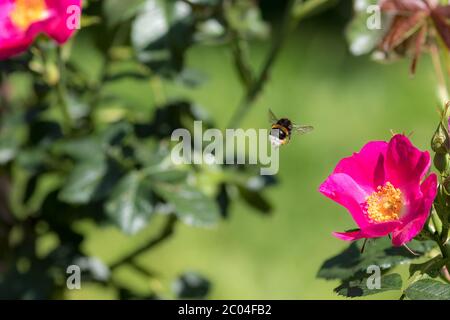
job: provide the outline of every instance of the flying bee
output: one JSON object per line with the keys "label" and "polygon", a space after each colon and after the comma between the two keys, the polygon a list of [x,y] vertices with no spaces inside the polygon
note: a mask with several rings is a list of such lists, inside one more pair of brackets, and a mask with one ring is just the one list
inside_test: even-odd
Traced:
{"label": "flying bee", "polygon": [[273,112],[269,108],[269,119],[272,124],[271,128],[271,132],[269,137],[272,145],[276,147],[287,144],[290,141],[292,132],[296,132],[302,135],[307,133],[313,130],[313,126],[307,126],[294,124],[292,121],[287,118],[279,118],[275,116]]}

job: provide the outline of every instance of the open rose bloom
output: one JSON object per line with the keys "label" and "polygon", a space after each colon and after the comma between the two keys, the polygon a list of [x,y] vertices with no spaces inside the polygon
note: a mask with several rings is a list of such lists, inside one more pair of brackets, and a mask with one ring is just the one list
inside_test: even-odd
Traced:
{"label": "open rose bloom", "polygon": [[38,34],[43,33],[52,38],[60,44],[62,44],[67,41],[76,29],[73,22],[74,14],[80,13],[81,7],[81,0],[0,0],[0,59],[4,59],[20,53],[24,51],[31,45]]}
{"label": "open rose bloom", "polygon": [[358,226],[360,230],[345,232],[334,232],[335,236],[341,239],[350,241],[365,238],[376,238],[391,235],[393,245],[398,246],[405,244],[417,235],[422,229],[429,215],[432,204],[437,192],[437,177],[434,173],[424,179],[430,167],[431,162],[429,153],[421,151],[414,147],[405,135],[395,135],[389,142],[379,141],[370,142],[364,146],[360,152],[340,161],[334,171],[320,187],[320,192],[343,206],[347,209]]}

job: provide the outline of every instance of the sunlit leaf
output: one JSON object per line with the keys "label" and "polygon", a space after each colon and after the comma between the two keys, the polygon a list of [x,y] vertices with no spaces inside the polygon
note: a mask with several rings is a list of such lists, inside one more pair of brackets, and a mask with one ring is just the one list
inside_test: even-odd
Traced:
{"label": "sunlit leaf", "polygon": [[132,25],[131,39],[139,60],[149,66],[153,71],[158,72],[164,75],[170,76],[181,71],[184,63],[184,53],[189,46],[193,43],[193,37],[195,30],[195,21],[188,15],[192,12],[188,4],[178,1],[171,1],[165,2],[157,0],[147,0]]}
{"label": "sunlit leaf", "polygon": [[129,0],[125,1],[121,0],[108,0],[103,2],[103,12],[107,19],[108,26],[114,26],[132,17],[137,14],[142,4],[146,0]]}
{"label": "sunlit leaf", "polygon": [[366,272],[367,267],[371,265],[378,265],[382,270],[386,270],[392,267],[412,260],[430,251],[436,245],[431,241],[420,242],[414,240],[408,243],[408,247],[418,255],[413,255],[405,247],[393,247],[390,240],[386,237],[382,238],[368,240],[363,253],[361,251],[363,241],[354,242],[346,249],[339,254],[331,258],[324,262],[319,271],[317,277],[327,279],[348,279],[354,276],[359,272]]}
{"label": "sunlit leaf", "polygon": [[124,232],[128,234],[134,234],[146,226],[153,214],[154,210],[152,199],[153,201],[153,196],[149,180],[146,180],[139,172],[132,172],[123,178],[122,178],[113,190],[109,199],[106,203],[106,212],[113,222]]}
{"label": "sunlit leaf", "polygon": [[187,272],[182,275],[173,283],[172,287],[175,294],[178,299],[204,299],[209,292],[211,285],[209,281],[206,278],[195,272]]}
{"label": "sunlit leaf", "polygon": [[107,166],[105,162],[101,161],[86,161],[76,166],[71,173],[59,195],[59,197],[62,201],[73,204],[85,204],[97,198],[98,194],[100,191],[101,184],[107,172]]}
{"label": "sunlit leaf", "polygon": [[395,274],[382,275],[379,280],[380,280],[380,286],[378,289],[376,286],[372,287],[373,284],[369,278],[370,276],[366,274],[362,278],[351,280],[346,281],[338,287],[333,290],[341,296],[352,297],[350,298],[364,296],[376,294],[387,291],[396,290],[401,290],[402,286],[402,279],[399,274],[393,273]]}
{"label": "sunlit leaf", "polygon": [[10,114],[2,115],[2,118],[0,122],[0,164],[4,164],[12,160],[17,155],[22,139],[24,135],[24,130],[23,126],[24,118],[20,113],[14,113]]}
{"label": "sunlit leaf", "polygon": [[421,279],[423,280],[416,281],[405,290],[405,293],[408,298],[412,300],[450,300],[450,284],[446,284],[435,280],[429,279]]}
{"label": "sunlit leaf", "polygon": [[175,185],[164,183],[157,183],[154,187],[155,192],[169,203],[173,205],[178,218],[187,224],[195,226],[204,226],[206,227],[215,225],[220,220],[220,211],[216,202],[212,199],[208,197],[197,189],[184,184]]}

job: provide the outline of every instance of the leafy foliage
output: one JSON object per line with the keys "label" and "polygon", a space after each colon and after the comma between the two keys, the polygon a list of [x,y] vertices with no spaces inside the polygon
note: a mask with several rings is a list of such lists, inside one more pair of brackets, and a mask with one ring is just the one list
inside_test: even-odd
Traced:
{"label": "leafy foliage", "polygon": [[[252,183],[259,176],[250,167],[218,166],[212,171],[203,166],[173,164],[170,159],[172,131],[179,128],[192,130],[193,120],[202,120],[207,128],[215,125],[194,101],[165,96],[155,87],[162,81],[175,82],[189,89],[203,84],[206,78],[202,71],[188,69],[186,56],[188,49],[200,44],[230,44],[230,35],[236,27],[249,37],[269,35],[269,26],[263,21],[258,4],[250,0],[225,4],[222,0],[182,1],[143,0],[121,1],[84,1],[82,28],[71,44],[60,48],[45,38],[39,39],[28,53],[0,63],[1,80],[0,85],[0,231],[0,296],[4,298],[43,299],[64,296],[66,268],[73,263],[81,267],[84,281],[112,287],[120,298],[157,298],[160,292],[140,293],[130,291],[114,281],[112,275],[119,266],[127,264],[149,277],[145,270],[134,265],[133,259],[174,234],[175,224],[179,221],[194,227],[210,227],[218,224],[222,218],[228,216],[229,202],[242,198],[259,212],[267,213],[272,207],[263,195],[264,189],[274,183],[259,183],[256,189]],[[76,227],[86,222],[117,227],[124,234],[133,235],[150,225],[155,215],[167,215],[167,222],[159,235],[140,248],[133,250],[116,264],[108,266],[94,256],[89,255],[83,245],[85,233]],[[144,113],[132,109],[133,101],[126,93],[108,91],[108,87],[129,80],[150,82],[155,101],[148,101]],[[186,273],[179,278],[176,295],[181,298],[204,297],[210,288],[209,281],[195,273]],[[84,41],[95,43],[102,65],[97,74],[80,63],[74,52]],[[24,96],[17,100],[10,92],[12,80],[19,72],[24,79]],[[36,244],[49,238],[54,242],[42,252],[37,252]]]}
{"label": "leafy foliage", "polygon": [[408,298],[412,300],[450,300],[450,285],[435,280],[429,279],[424,279],[415,282],[405,290],[405,293]]}
{"label": "leafy foliage", "polygon": [[[411,262],[412,260],[424,255],[430,251],[435,245],[433,241],[413,241],[407,245],[415,253],[413,254],[404,247],[392,247],[389,238],[369,239],[365,245],[361,242],[354,242],[347,248],[339,254],[325,261],[318,272],[317,277],[329,280],[339,279],[341,283],[334,291],[340,295],[353,298],[363,296],[375,294],[385,291],[398,290],[402,289],[402,280],[400,274],[387,274],[385,273],[398,265]],[[381,277],[379,280],[381,285],[380,288],[370,289],[367,282],[374,276],[371,276],[368,268],[375,266],[380,269]],[[411,265],[411,274],[418,270],[425,270],[426,268],[419,265]]]}
{"label": "leafy foliage", "polygon": [[353,280],[348,280],[346,281],[338,287],[333,290],[337,293],[342,296],[354,298],[354,297],[358,297],[376,294],[386,291],[395,290],[401,290],[402,286],[402,279],[400,275],[395,273],[381,276],[380,281],[380,288],[371,288],[368,284],[369,280],[367,276]]}
{"label": "leafy foliage", "polygon": [[361,253],[362,241],[354,242],[346,249],[339,254],[325,261],[318,273],[318,278],[331,279],[338,279],[343,280],[348,279],[360,272],[365,272],[368,266],[373,265],[378,265],[381,269],[387,270],[395,266],[412,260],[430,251],[435,246],[432,241],[425,242],[413,241],[407,246],[418,255],[416,256],[403,247],[393,247],[388,238],[377,238],[379,239],[368,240],[363,253]]}
{"label": "leafy foliage", "polygon": [[205,278],[199,274],[195,272],[186,272],[176,279],[172,286],[175,294],[177,298],[182,299],[205,299],[210,290],[211,285],[209,281]]}

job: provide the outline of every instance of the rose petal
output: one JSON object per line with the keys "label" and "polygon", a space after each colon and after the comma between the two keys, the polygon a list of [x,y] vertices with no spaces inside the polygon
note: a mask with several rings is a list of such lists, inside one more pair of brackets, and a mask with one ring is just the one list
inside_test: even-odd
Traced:
{"label": "rose petal", "polygon": [[81,8],[81,0],[46,0],[48,7],[52,9],[56,14],[57,18],[49,21],[45,26],[44,30],[46,34],[47,34],[60,44],[65,43],[72,35],[76,30],[71,25],[71,14],[75,13],[69,10],[73,6],[77,6],[75,7]]}
{"label": "rose petal", "polygon": [[361,229],[369,224],[361,206],[366,202],[367,194],[351,177],[343,173],[336,173],[329,176],[327,180],[320,186],[319,191],[326,196],[347,208],[355,221]]}
{"label": "rose petal", "polygon": [[384,164],[385,155],[387,151],[388,143],[383,141],[375,141],[367,144],[357,153],[355,153],[350,157],[342,159],[335,168],[334,173],[344,173],[350,176],[357,183],[369,194],[373,192],[379,185],[383,185],[385,181]]}
{"label": "rose petal", "polygon": [[393,234],[392,242],[394,246],[400,246],[414,238],[423,228],[429,216],[431,207],[437,193],[437,177],[435,174],[431,174],[423,183],[421,186],[421,190],[423,197],[418,202],[417,206],[411,209],[410,214],[405,217],[404,224],[400,229],[394,231]]}
{"label": "rose petal", "polygon": [[340,232],[332,232],[333,236],[345,241],[352,241],[364,238],[368,238],[367,237],[361,230],[356,230],[358,231]]}
{"label": "rose petal", "polygon": [[351,241],[363,238],[377,238],[386,236],[393,232],[397,228],[402,224],[398,221],[390,221],[392,222],[378,223],[372,223],[367,225],[362,229],[357,231],[341,232],[333,232],[334,236],[343,240]]}
{"label": "rose petal", "polygon": [[431,164],[430,156],[428,152],[423,152],[413,146],[407,137],[403,135],[396,135],[389,141],[386,157],[385,167],[387,175],[386,179],[396,187],[402,189],[402,192],[414,192],[419,190],[420,181],[421,181],[429,169]]}

